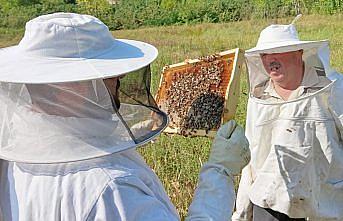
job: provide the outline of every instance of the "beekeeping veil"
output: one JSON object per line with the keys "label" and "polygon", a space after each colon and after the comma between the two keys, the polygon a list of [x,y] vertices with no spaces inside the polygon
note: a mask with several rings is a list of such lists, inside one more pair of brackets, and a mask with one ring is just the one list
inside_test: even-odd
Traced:
{"label": "beekeeping veil", "polygon": [[329,43],[327,40],[317,41],[300,41],[294,24],[296,20],[300,18],[299,14],[290,25],[271,25],[264,29],[260,34],[256,47],[249,49],[245,53],[249,76],[250,95],[254,97],[257,94],[254,94],[255,88],[269,80],[269,77],[263,65],[260,55],[266,53],[279,53],[295,51],[302,49],[303,51],[303,60],[306,65],[310,67],[313,67],[317,70],[325,71],[325,74],[329,76],[333,72],[330,67],[329,52]]}
{"label": "beekeeping veil", "polygon": [[12,161],[32,163],[50,163],[75,161],[108,155],[114,153],[142,145],[157,136],[165,127],[167,123],[167,116],[159,110],[150,92],[150,64],[157,56],[157,49],[151,45],[143,42],[123,39],[114,39],[106,26],[99,20],[93,16],[68,13],[57,13],[38,17],[27,23],[24,37],[18,45],[0,49],[0,158]]}

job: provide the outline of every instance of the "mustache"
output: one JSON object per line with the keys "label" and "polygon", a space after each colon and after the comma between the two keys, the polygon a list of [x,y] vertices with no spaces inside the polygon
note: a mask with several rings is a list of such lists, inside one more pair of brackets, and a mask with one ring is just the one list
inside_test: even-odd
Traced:
{"label": "mustache", "polygon": [[281,64],[280,62],[274,61],[269,64],[269,69],[272,71],[276,71],[280,69],[282,65]]}

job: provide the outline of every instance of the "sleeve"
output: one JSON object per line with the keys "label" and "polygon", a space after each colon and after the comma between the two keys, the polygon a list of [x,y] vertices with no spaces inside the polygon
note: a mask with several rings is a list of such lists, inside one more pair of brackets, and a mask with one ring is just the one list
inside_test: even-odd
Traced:
{"label": "sleeve", "polygon": [[343,75],[341,74],[335,73],[335,75],[331,76],[331,80],[336,80],[332,89],[331,94],[329,101],[329,106],[330,110],[333,115],[336,125],[337,128],[340,134],[341,140],[342,142],[343,140]]}
{"label": "sleeve", "polygon": [[242,174],[237,194],[236,206],[236,210],[233,215],[232,217],[232,221],[251,221],[252,219],[252,204],[250,201],[248,194],[252,181],[251,173],[250,169],[250,165],[249,164],[242,170]]}
{"label": "sleeve", "polygon": [[205,221],[211,220],[220,221],[229,220],[232,214],[235,198],[234,186],[233,181],[230,175],[226,172],[224,167],[220,166],[221,165],[206,163],[202,168],[199,176],[199,180],[197,188],[192,202],[189,208],[188,214],[187,221]]}
{"label": "sleeve", "polygon": [[[335,189],[342,190],[343,184],[343,75],[336,72],[331,76],[331,80],[335,80],[334,84],[331,90],[331,94],[329,98],[329,109],[333,117],[338,135],[337,141],[335,138],[330,138],[333,139],[332,143],[338,143],[338,148],[334,148],[330,149],[331,153],[330,154],[330,170],[327,176],[327,182],[331,184]],[[322,150],[325,151],[327,150]]]}
{"label": "sleeve", "polygon": [[86,220],[89,221],[102,221],[106,220],[127,221],[159,221],[163,220],[168,221],[178,221],[179,219],[177,213],[168,206],[169,199],[161,199],[152,192],[139,178],[132,176],[118,178],[110,182],[96,202]]}

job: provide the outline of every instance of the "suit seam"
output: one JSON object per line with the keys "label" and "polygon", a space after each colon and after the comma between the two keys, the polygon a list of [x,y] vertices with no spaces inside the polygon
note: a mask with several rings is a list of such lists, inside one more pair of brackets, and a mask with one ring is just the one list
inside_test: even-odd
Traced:
{"label": "suit seam", "polygon": [[100,197],[103,195],[106,190],[110,185],[109,185],[112,181],[111,179],[107,181],[106,186],[105,184],[102,190],[94,202],[93,206],[92,206],[87,215],[85,218],[85,221],[87,221],[90,215],[94,209],[97,204],[97,201],[98,203]]}

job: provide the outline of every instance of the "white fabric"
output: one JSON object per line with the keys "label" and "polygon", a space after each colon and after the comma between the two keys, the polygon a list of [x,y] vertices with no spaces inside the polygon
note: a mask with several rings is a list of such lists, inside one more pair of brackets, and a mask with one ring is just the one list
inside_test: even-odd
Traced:
{"label": "white fabric", "polygon": [[[157,177],[143,161],[138,153],[134,150],[128,150],[123,152],[100,158],[79,162],[51,165],[12,163],[5,161],[1,161],[0,196],[0,209],[5,212],[2,221],[81,221],[110,220],[141,221],[163,220],[168,221],[179,220],[178,214],[170,201]],[[227,220],[231,217],[235,196],[233,182],[226,170],[219,165],[209,163],[203,166],[198,186],[186,220],[195,221],[215,220],[216,221]]]}
{"label": "white fabric", "polygon": [[[0,134],[0,158],[16,162],[33,163],[51,163],[76,161],[103,156],[140,146],[153,139],[167,126],[167,116],[157,109],[153,102],[150,103],[150,95],[147,91],[147,82],[140,82],[139,78],[148,78],[150,73],[145,76],[138,76],[133,72],[121,78],[121,104],[119,110],[112,105],[110,93],[102,80],[38,85],[39,84],[29,85],[0,83],[0,123],[1,127]],[[137,132],[137,125],[150,121],[151,126]],[[130,87],[138,91],[134,93],[130,92]],[[138,90],[142,88],[143,92]],[[141,94],[136,96],[137,92]]]}
{"label": "white fabric", "polygon": [[[250,96],[248,102],[246,135],[249,141],[252,156],[250,164],[243,171],[241,181],[238,192],[236,210],[232,220],[251,220],[251,202],[261,207],[268,208],[284,213],[293,218],[307,218],[311,220],[343,220],[343,145],[342,141],[343,85],[342,75],[336,73],[330,68],[328,43],[323,42],[319,47],[317,43],[309,44],[304,48],[303,59],[308,68],[322,69],[332,82],[327,83],[328,78],[312,93],[303,94],[299,97],[288,101],[283,101],[278,99],[266,100],[258,99],[254,90],[268,80],[268,76],[263,67],[259,53],[278,53],[302,49],[298,46],[291,45],[284,48],[274,48],[270,50],[246,53],[250,84]],[[316,71],[309,71],[315,79]]]}
{"label": "white fabric", "polygon": [[242,171],[238,190],[237,193],[237,197],[236,202],[235,211],[232,216],[232,220],[235,221],[252,221],[253,217],[253,206],[249,198],[249,191],[246,191],[249,189],[253,182],[253,178],[250,164],[248,164]]}
{"label": "white fabric", "polygon": [[38,17],[30,21],[26,25],[25,34],[19,45],[0,49],[0,81],[4,82],[21,83],[51,83],[76,81],[109,78],[125,74],[139,69],[146,66],[156,59],[158,52],[154,46],[146,43],[132,40],[122,39],[114,39],[107,26],[98,19],[89,15],[82,15],[70,13],[56,13]]}
{"label": "white fabric", "polygon": [[274,52],[276,48],[277,50],[282,52],[289,51],[290,46],[297,49],[294,50],[312,48],[316,45],[319,46],[327,41],[326,40],[320,41],[300,41],[294,24],[287,25],[271,25],[261,31],[257,44],[255,47],[245,51],[250,54],[255,53],[265,53]]}
{"label": "white fabric", "polygon": [[312,220],[343,220],[343,214],[342,209],[343,205],[343,167],[342,124],[343,108],[339,101],[343,100],[342,89],[343,81],[339,80],[325,89],[307,98],[278,105],[265,105],[252,98],[249,102],[248,107],[249,118],[247,120],[247,125],[251,125],[246,132],[252,153],[251,164],[243,170],[241,181],[238,192],[236,210],[232,220],[251,220],[251,201],[257,205],[275,210],[286,214],[292,217],[308,217]]}
{"label": "white fabric", "polygon": [[1,171],[2,175],[0,182],[1,190],[0,201],[4,216],[3,221],[62,221],[125,220],[129,221],[144,220],[179,220],[176,210],[170,202],[161,184],[156,176],[146,164],[135,150],[129,150],[124,152],[101,158],[85,161],[66,164],[50,165],[33,165],[18,163],[10,163],[6,161],[2,161]]}
{"label": "white fabric", "polygon": [[229,220],[232,214],[233,208],[234,210],[235,195],[233,179],[231,177],[227,172],[228,169],[222,166],[217,164],[207,163],[201,169],[197,188],[196,188],[193,199],[188,211],[187,221],[225,221]]}

